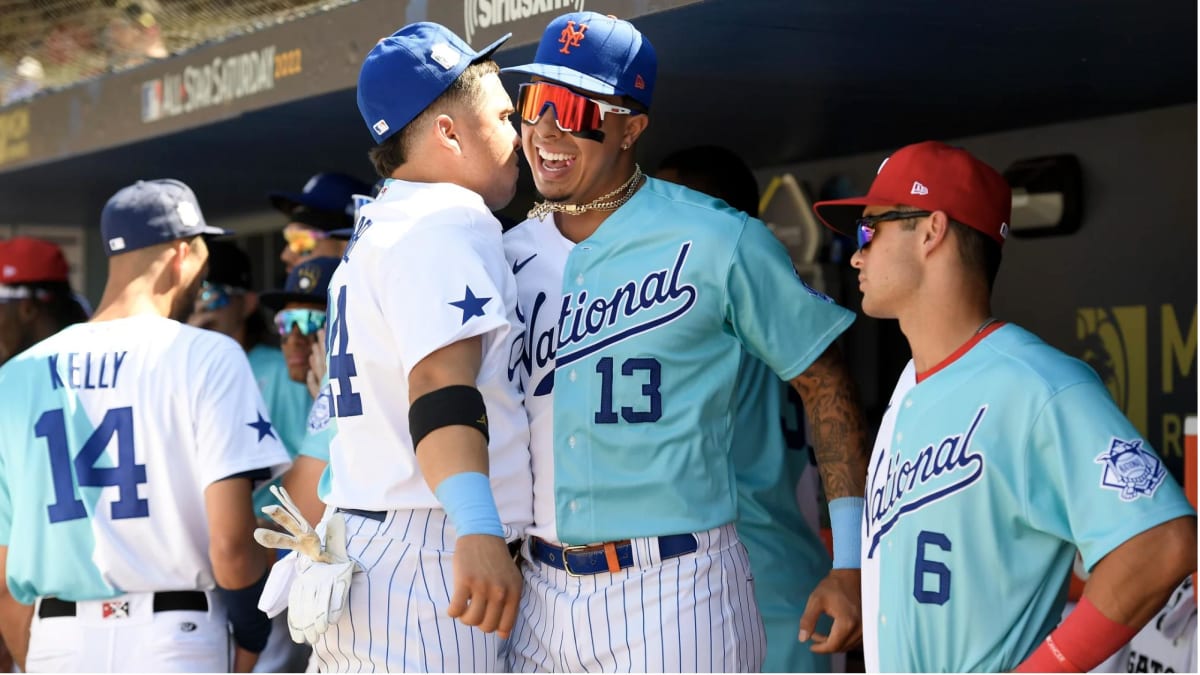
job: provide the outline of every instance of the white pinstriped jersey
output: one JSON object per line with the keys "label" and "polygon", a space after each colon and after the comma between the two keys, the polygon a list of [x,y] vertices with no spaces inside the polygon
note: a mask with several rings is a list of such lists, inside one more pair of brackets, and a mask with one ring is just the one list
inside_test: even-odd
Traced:
{"label": "white pinstriped jersey", "polygon": [[862,546],[864,649],[868,671],[945,672],[1008,671],[1023,661],[1058,623],[1065,598],[1063,587],[1077,547],[1089,571],[1105,555],[1130,538],[1158,524],[1194,512],[1156,454],[1122,414],[1093,370],[1017,326],[1008,323],[978,337],[950,362],[918,378],[911,362],[902,375],[883,420],[870,461]]}
{"label": "white pinstriped jersey", "polygon": [[342,261],[331,279],[327,335],[328,373],[335,433],[330,445],[329,489],[324,501],[335,507],[380,511],[442,508],[418,469],[408,423],[408,379],[414,366],[434,351],[467,338],[483,336],[483,357],[477,383],[487,408],[491,483],[501,518],[512,537],[521,534],[532,518],[527,419],[516,384],[509,383],[507,367],[511,338],[522,331],[516,312],[516,284],[503,256],[500,225],[477,194],[452,184],[425,184],[390,180],[375,202],[362,206],[360,219]]}
{"label": "white pinstriped jersey", "polygon": [[231,338],[156,316],[137,316],[118,320],[74,325],[32,347],[0,368],[0,391],[7,392],[0,410],[0,543],[8,545],[7,582],[15,598],[25,603],[47,594],[74,601],[110,598],[125,592],[213,589],[214,583],[208,555],[209,537],[203,492],[210,483],[235,474],[263,468],[282,470],[290,461],[273,428],[244,352]]}

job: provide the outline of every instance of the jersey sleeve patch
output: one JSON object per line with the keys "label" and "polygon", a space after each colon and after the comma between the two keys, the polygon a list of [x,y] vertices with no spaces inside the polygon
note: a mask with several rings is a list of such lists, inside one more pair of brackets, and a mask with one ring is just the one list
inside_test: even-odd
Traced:
{"label": "jersey sleeve patch", "polygon": [[1157,454],[1144,448],[1141,438],[1128,441],[1113,437],[1108,449],[1095,458],[1095,463],[1102,465],[1100,481],[1100,487],[1120,492],[1121,501],[1130,502],[1143,497],[1151,498],[1166,477],[1166,470]]}

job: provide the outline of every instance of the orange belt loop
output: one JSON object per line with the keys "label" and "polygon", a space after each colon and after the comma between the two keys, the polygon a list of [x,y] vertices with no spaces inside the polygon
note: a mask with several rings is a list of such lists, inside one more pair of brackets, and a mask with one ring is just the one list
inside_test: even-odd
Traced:
{"label": "orange belt loop", "polygon": [[603,544],[603,548],[609,572],[612,573],[616,573],[620,571],[621,567],[620,567],[617,555],[615,542],[607,542]]}

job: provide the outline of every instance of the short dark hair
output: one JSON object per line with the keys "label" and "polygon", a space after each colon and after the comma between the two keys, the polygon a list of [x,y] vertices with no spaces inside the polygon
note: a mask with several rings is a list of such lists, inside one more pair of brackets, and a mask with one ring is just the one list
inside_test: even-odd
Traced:
{"label": "short dark hair", "polygon": [[88,317],[84,309],[75,298],[68,283],[64,282],[39,282],[25,284],[30,290],[37,303],[46,313],[58,331],[70,325],[87,321]]}
{"label": "short dark hair", "polygon": [[412,159],[411,155],[413,139],[418,129],[424,128],[432,117],[444,113],[447,108],[460,109],[478,105],[482,97],[481,81],[486,75],[499,73],[499,67],[496,62],[490,59],[485,59],[467,67],[450,86],[421,113],[396,133],[368,151],[368,156],[378,175],[383,178],[389,178],[396,169]]}
{"label": "short dark hair", "polygon": [[667,156],[659,165],[659,170],[674,169],[688,186],[723,200],[731,206],[754,217],[758,217],[759,195],[757,182],[752,172],[741,157],[727,148],[713,145],[707,145],[682,149]]}
{"label": "short dark hair", "polygon": [[[983,274],[989,291],[993,290],[1002,256],[1001,246],[987,235],[969,226],[948,217],[950,231],[954,233],[960,258],[966,267],[979,270]],[[916,218],[902,220],[901,229],[912,231],[916,226]],[[901,207],[898,211],[902,212],[917,211],[914,207]]]}

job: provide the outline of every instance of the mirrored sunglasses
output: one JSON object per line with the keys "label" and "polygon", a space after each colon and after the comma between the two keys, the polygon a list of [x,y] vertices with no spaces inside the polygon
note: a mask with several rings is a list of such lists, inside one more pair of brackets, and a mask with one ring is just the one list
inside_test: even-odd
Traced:
{"label": "mirrored sunglasses", "polygon": [[285,337],[291,333],[294,328],[298,328],[301,335],[307,336],[312,335],[325,326],[327,312],[322,310],[306,309],[286,309],[278,312],[273,319],[280,336]]}
{"label": "mirrored sunglasses", "polygon": [[198,297],[198,311],[213,311],[223,308],[229,304],[233,296],[243,295],[246,291],[231,286],[204,281],[201,285],[200,293]]}
{"label": "mirrored sunglasses", "polygon": [[306,255],[312,252],[320,241],[329,237],[328,233],[296,224],[288,224],[283,231],[283,235],[289,250],[298,255]]}
{"label": "mirrored sunglasses", "polygon": [[926,217],[933,214],[928,211],[889,211],[881,214],[861,217],[855,221],[858,249],[863,249],[872,241],[877,225],[882,222],[903,220]]}
{"label": "mirrored sunglasses", "polygon": [[528,124],[536,124],[548,107],[553,107],[555,121],[559,129],[565,132],[584,133],[600,130],[606,114],[634,115],[640,111],[615,105],[576,93],[564,87],[544,82],[520,84],[517,105],[517,110],[522,120]]}

